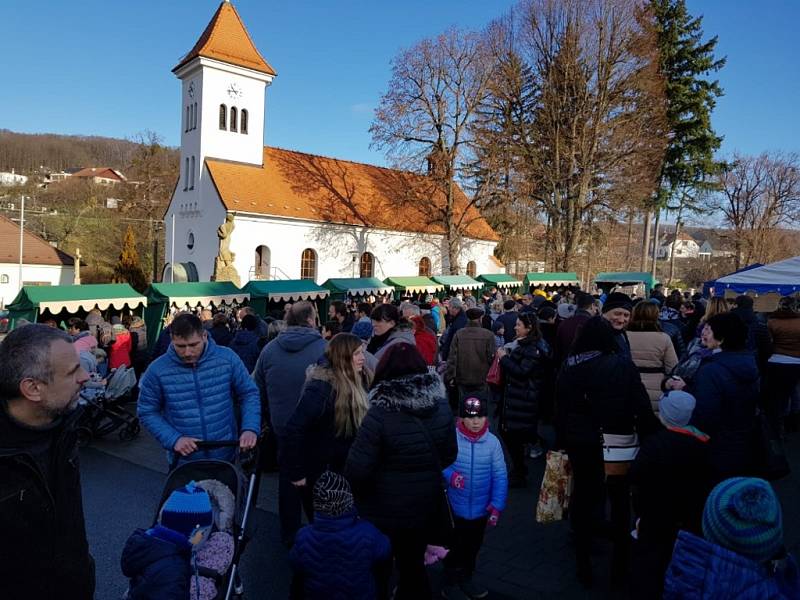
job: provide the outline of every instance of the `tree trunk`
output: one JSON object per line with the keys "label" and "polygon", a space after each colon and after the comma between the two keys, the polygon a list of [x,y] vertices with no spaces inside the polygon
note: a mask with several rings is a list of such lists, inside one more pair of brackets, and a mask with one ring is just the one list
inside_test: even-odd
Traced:
{"label": "tree trunk", "polygon": [[675,256],[675,250],[682,223],[681,222],[682,211],[679,209],[676,221],[675,232],[675,236],[672,243],[669,270],[668,285],[671,286],[673,281],[674,276]]}
{"label": "tree trunk", "polygon": [[652,218],[652,214],[650,210],[646,210],[645,214],[643,238],[643,242],[641,256],[640,271],[647,271],[651,236]]}
{"label": "tree trunk", "polygon": [[632,234],[632,230],[634,214],[634,210],[632,208],[628,210],[627,227],[627,231],[626,246],[624,264],[624,268],[627,272],[631,270],[630,262],[631,254]]}
{"label": "tree trunk", "polygon": [[660,208],[656,208],[656,212],[654,230],[653,238],[652,267],[651,272],[653,277],[656,278],[657,276],[657,256],[659,240],[659,229],[661,212]]}

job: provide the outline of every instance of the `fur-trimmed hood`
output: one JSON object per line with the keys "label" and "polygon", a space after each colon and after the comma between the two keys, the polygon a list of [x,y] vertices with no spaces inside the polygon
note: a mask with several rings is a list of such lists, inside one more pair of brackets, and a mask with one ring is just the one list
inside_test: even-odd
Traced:
{"label": "fur-trimmed hood", "polygon": [[334,378],[332,370],[327,361],[323,359],[319,362],[308,366],[305,373],[306,379],[306,384],[313,380],[317,380],[333,384]]}
{"label": "fur-trimmed hood", "polygon": [[444,384],[438,374],[430,373],[419,374],[378,382],[369,393],[369,400],[371,405],[380,407],[390,412],[398,412],[403,411],[415,413],[423,413],[428,412],[434,408],[441,402],[447,402]]}

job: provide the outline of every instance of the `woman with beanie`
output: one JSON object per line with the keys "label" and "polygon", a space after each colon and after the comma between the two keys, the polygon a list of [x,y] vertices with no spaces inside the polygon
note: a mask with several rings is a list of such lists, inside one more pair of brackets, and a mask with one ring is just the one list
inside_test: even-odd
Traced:
{"label": "woman with beanie", "polygon": [[606,498],[610,499],[612,533],[614,542],[613,575],[618,580],[625,577],[630,543],[630,490],[624,471],[628,463],[613,463],[619,468],[607,476],[604,456],[603,435],[612,435],[627,439],[633,447],[651,434],[659,430],[660,426],[651,409],[649,398],[633,362],[619,354],[618,334],[606,318],[594,316],[584,324],[557,379],[556,390],[556,447],[566,449],[573,469],[574,487],[569,510],[576,539],[577,574],[580,582],[587,586],[591,585],[592,578],[590,557],[593,533],[597,530],[596,516],[604,514]]}
{"label": "woman with beanie", "polygon": [[680,532],[666,576],[663,598],[667,600],[693,598],[734,598],[738,600],[791,599],[800,598],[800,572],[794,558],[786,552],[783,543],[782,511],[779,501],[769,483],[761,479],[736,477],[721,482],[711,492],[706,502],[702,518],[702,538],[685,531]]}
{"label": "woman with beanie", "polygon": [[633,308],[631,320],[627,328],[627,337],[630,344],[632,359],[640,374],[642,381],[648,392],[653,410],[657,414],[661,390],[661,383],[665,375],[671,372],[678,362],[674,347],[669,335],[663,332],[659,323],[659,310],[655,302],[641,301]]}
{"label": "woman with beanie", "polygon": [[379,361],[388,348],[397,343],[405,343],[416,344],[415,337],[410,323],[402,317],[397,307],[389,303],[378,305],[372,312],[371,317],[373,328],[373,335],[367,347],[367,351]]}
{"label": "woman with beanie", "polygon": [[[413,344],[401,342],[390,345],[379,361],[369,398],[370,406],[353,443],[346,463],[344,476],[352,483],[359,514],[374,524],[391,539],[393,556],[399,575],[396,600],[430,598],[430,588],[423,561],[427,544],[433,543],[432,532],[439,530],[443,519],[444,497],[441,471],[454,462],[457,452],[455,429],[444,386],[438,375],[429,372],[427,365]],[[389,569],[385,569],[379,580],[379,598],[388,598]]]}
{"label": "woman with beanie", "polygon": [[537,318],[534,313],[522,313],[517,316],[515,330],[516,338],[511,345],[497,350],[502,375],[503,387],[500,405],[500,435],[508,450],[512,463],[512,467],[509,482],[510,487],[525,487],[527,483],[527,468],[525,462],[525,444],[538,442],[538,425],[540,406],[545,389],[550,365],[550,348],[541,336]]}
{"label": "woman with beanie", "polygon": [[357,336],[347,333],[340,333],[333,337],[325,350],[324,364],[312,365],[307,369],[306,380],[300,399],[286,426],[284,456],[287,462],[290,480],[296,486],[304,488],[307,509],[310,505],[310,492],[318,476],[327,469],[338,473],[342,472],[352,443],[368,409],[367,393],[372,379],[372,373],[364,367],[365,359],[362,342]]}
{"label": "woman with beanie", "polygon": [[699,535],[704,502],[711,487],[707,464],[709,436],[689,424],[696,404],[695,398],[686,392],[673,391],[661,397],[659,417],[664,427],[644,440],[629,472],[629,480],[633,487],[637,520],[637,539],[634,543],[631,595],[635,598],[661,598],[664,576],[678,532],[682,529]]}
{"label": "woman with beanie", "polygon": [[703,344],[712,354],[700,364],[690,387],[680,377],[667,380],[664,386],[669,389],[684,389],[693,394],[697,402],[691,423],[710,436],[709,448],[713,482],[718,482],[729,477],[753,474],[755,469],[753,439],[757,403],[759,396],[759,374],[754,355],[746,349],[748,330],[743,320],[736,314],[728,312],[715,315],[706,322],[702,336]]}

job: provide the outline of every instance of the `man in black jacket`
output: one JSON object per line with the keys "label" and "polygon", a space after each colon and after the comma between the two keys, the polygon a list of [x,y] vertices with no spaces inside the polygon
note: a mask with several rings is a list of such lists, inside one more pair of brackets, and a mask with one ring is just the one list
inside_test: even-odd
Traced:
{"label": "man in black jacket", "polygon": [[81,409],[76,408],[81,387],[89,376],[81,366],[69,334],[43,325],[31,324],[12,331],[0,345],[0,533],[0,595],[5,600],[48,600],[55,598],[74,600],[91,600],[94,594],[94,564],[89,552],[84,523],[75,428]]}
{"label": "man in black jacket", "polygon": [[752,297],[745,295],[740,295],[735,300],[735,307],[730,311],[739,315],[747,326],[748,330],[747,343],[746,347],[749,352],[753,353],[756,358],[756,362],[760,372],[763,377],[767,362],[772,353],[772,341],[771,336],[766,324],[758,319],[753,309],[754,303]]}

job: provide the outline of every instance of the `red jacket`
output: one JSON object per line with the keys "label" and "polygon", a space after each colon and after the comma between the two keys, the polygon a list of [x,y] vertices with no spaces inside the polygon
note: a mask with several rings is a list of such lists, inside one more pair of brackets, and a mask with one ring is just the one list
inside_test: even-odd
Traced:
{"label": "red jacket", "polygon": [[132,338],[130,332],[116,333],[116,341],[109,347],[109,369],[117,368],[123,364],[128,367],[132,366],[130,356],[132,348]]}
{"label": "red jacket", "polygon": [[437,341],[436,337],[431,331],[426,328],[422,317],[418,316],[412,316],[411,321],[414,327],[414,334],[416,345],[418,350],[425,360],[428,365],[435,365],[437,350]]}

